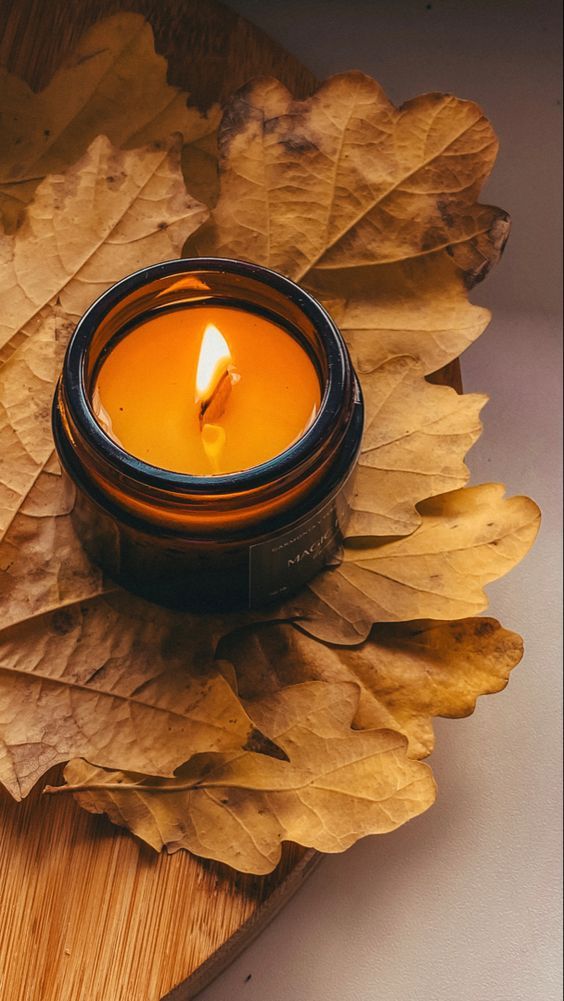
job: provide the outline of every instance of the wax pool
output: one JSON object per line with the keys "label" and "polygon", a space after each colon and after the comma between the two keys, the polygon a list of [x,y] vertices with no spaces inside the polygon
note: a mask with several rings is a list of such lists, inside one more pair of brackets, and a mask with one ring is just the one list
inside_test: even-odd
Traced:
{"label": "wax pool", "polygon": [[[314,365],[303,347],[281,327],[267,319],[241,309],[213,305],[178,309],[151,317],[127,334],[111,349],[98,371],[93,394],[93,409],[100,424],[121,447],[134,456],[163,469],[203,476],[236,472],[255,466],[283,452],[304,433],[316,414],[320,401],[320,382]],[[231,353],[232,389],[221,413],[209,425],[202,415],[196,392],[196,378],[204,331],[211,324],[220,331]]]}

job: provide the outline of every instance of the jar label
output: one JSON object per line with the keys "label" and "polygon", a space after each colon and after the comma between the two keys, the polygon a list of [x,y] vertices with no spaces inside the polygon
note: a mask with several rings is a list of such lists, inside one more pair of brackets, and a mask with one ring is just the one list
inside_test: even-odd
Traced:
{"label": "jar label", "polygon": [[249,605],[253,608],[284,597],[296,591],[321,570],[338,548],[343,538],[341,527],[348,515],[348,507],[345,490],[341,490],[317,512],[307,515],[291,528],[260,543],[251,546],[249,552]]}

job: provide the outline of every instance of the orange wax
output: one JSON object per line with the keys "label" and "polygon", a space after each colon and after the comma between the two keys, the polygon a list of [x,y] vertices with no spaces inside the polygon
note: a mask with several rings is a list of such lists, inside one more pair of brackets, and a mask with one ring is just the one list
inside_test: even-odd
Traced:
{"label": "orange wax", "polygon": [[[303,434],[315,416],[320,402],[320,385],[316,370],[305,350],[288,332],[269,320],[237,308],[222,306],[194,306],[157,315],[140,324],[114,346],[102,364],[94,386],[93,409],[100,424],[123,449],[148,463],[164,469],[198,475],[224,474],[251,468],[281,453]],[[231,382],[229,394],[219,411],[208,424],[195,385],[204,334],[210,324],[220,331],[231,356],[229,367]]]}

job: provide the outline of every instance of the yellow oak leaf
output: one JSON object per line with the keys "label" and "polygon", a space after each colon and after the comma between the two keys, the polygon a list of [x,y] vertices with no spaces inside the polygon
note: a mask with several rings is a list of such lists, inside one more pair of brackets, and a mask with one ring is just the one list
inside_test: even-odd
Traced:
{"label": "yellow oak leaf", "polygon": [[218,639],[240,621],[239,617],[178,614],[140,600],[117,587],[90,564],[75,535],[69,515],[73,500],[52,456],[27,495],[0,546],[0,603],[3,609],[0,630],[0,781],[16,799],[25,796],[50,766],[80,754],[99,764],[143,770],[167,775],[194,754],[216,748],[240,747],[252,740],[258,746],[256,733],[235,693],[231,668],[214,660]]}
{"label": "yellow oak leaf", "polygon": [[418,506],[422,524],[411,535],[391,540],[350,540],[345,544],[339,565],[322,573],[312,580],[304,592],[285,606],[287,615],[302,616],[299,626],[310,634],[330,643],[354,643],[366,639],[374,622],[461,618],[481,612],[488,606],[483,587],[507,573],[526,555],[538,532],[540,515],[537,505],[526,497],[504,498],[504,487],[497,484],[486,484],[445,494],[425,501]]}
{"label": "yellow oak leaf", "polygon": [[476,205],[476,197],[495,160],[498,143],[489,123],[475,103],[440,94],[425,94],[396,109],[376,82],[358,71],[331,77],[307,101],[295,101],[283,85],[272,79],[253,81],[234,96],[223,119],[219,138],[222,163],[221,195],[212,217],[208,238],[219,254],[255,259],[302,282],[313,269],[352,268],[360,265],[392,263],[447,248],[455,259],[464,259],[464,273],[473,272],[468,262],[475,258],[482,273],[484,259],[495,260],[506,235],[506,214],[497,209]]}
{"label": "yellow oak leaf", "polygon": [[78,541],[69,515],[74,503],[74,493],[60,474],[60,468],[56,458],[52,452],[38,477],[20,504],[0,545],[0,601],[2,608],[1,629],[20,623],[25,628],[25,622],[36,623],[47,613],[60,611],[84,601],[90,601],[108,591],[116,591],[116,585],[104,579],[101,571],[90,563]]}
{"label": "yellow oak leaf", "polygon": [[245,746],[256,732],[227,680],[217,672],[198,677],[186,669],[185,648],[192,638],[185,619],[180,625],[157,609],[138,603],[128,610],[127,597],[121,593],[113,601],[111,596],[63,607],[41,620],[3,629],[0,639],[0,781],[16,800],[24,797],[52,765],[66,761],[74,754],[82,754],[90,761],[110,767],[125,767],[154,774],[169,775],[195,753]]}
{"label": "yellow oak leaf", "polygon": [[217,652],[232,663],[237,673],[239,695],[246,700],[308,680],[320,680],[328,682],[352,680],[360,685],[360,700],[353,724],[360,728],[390,728],[407,736],[410,756],[420,758],[430,754],[434,747],[433,716],[456,718],[472,714],[478,696],[501,691],[506,686],[510,672],[522,657],[523,643],[518,635],[502,628],[495,619],[477,617],[451,622],[431,622],[382,623],[373,627],[369,637],[361,646],[337,647],[320,643],[288,624],[275,624],[239,630],[221,641]]}
{"label": "yellow oak leaf", "polygon": [[0,373],[0,539],[51,453],[50,406],[68,335],[81,314],[109,285],[146,264],[178,256],[186,235],[198,227],[207,216],[207,209],[186,193],[180,169],[178,142],[125,152],[114,149],[106,138],[96,138],[82,159],[63,175],[51,175],[39,185],[25,221],[14,236],[0,235],[0,255],[4,264],[0,278],[0,347],[4,348]]}
{"label": "yellow oak leaf", "polygon": [[[247,706],[255,725],[283,750],[288,760],[249,752],[205,755],[190,761],[172,781],[158,782],[138,776],[95,769],[83,761],[72,761],[65,770],[65,777],[71,788],[88,784],[89,790],[75,793],[80,804],[92,812],[106,812],[112,821],[127,827],[155,848],[173,851],[183,847],[201,856],[217,859],[245,872],[269,873],[279,862],[282,842],[288,840],[329,852],[343,851],[364,835],[388,832],[427,809],[435,799],[435,785],[429,768],[407,756],[405,737],[387,730],[354,731],[349,727],[358,705],[358,686],[348,683],[314,683],[292,686]],[[134,789],[119,787],[133,780]]]}
{"label": "yellow oak leaf", "polygon": [[[221,620],[170,612],[142,601],[116,588],[106,588],[83,559],[82,578],[77,577],[77,565],[66,566],[64,546],[35,596],[36,604],[24,600],[25,581],[34,582],[33,550],[46,542],[43,534],[18,539],[28,547],[30,562],[26,578],[20,581],[19,596],[2,595],[12,620],[0,628],[0,781],[16,799],[25,796],[50,766],[80,754],[101,765],[167,775],[197,752],[243,747],[256,733],[230,684],[219,672],[219,664],[212,665],[216,643],[226,626]],[[42,533],[59,528],[57,542],[78,543],[72,538],[69,519],[35,514]],[[10,585],[9,567],[2,586]]]}
{"label": "yellow oak leaf", "polygon": [[440,94],[423,95],[396,109],[374,80],[356,71],[328,79],[309,100],[295,102],[280,82],[268,78],[251,82],[229,101],[219,130],[221,195],[209,223],[187,244],[201,253],[247,258],[280,271],[312,288],[330,308],[339,299],[343,306],[336,316],[360,366],[398,354],[414,354],[430,372],[456,357],[487,325],[489,313],[467,303],[467,287],[482,279],[501,254],[509,229],[507,213],[475,202],[495,159],[498,141],[482,111],[471,102]]}
{"label": "yellow oak leaf", "polygon": [[470,304],[464,277],[446,252],[442,251],[391,264],[343,270],[317,271],[308,283],[312,291],[323,302],[338,324],[347,343],[354,364],[361,378],[392,357],[399,355],[409,355],[418,359],[426,373],[434,372],[464,352],[484,331],[490,320],[489,310]]}
{"label": "yellow oak leaf", "polygon": [[76,317],[110,284],[147,262],[147,254],[154,261],[176,252],[181,239],[201,224],[207,215],[207,208],[187,194],[179,168],[179,143],[155,143],[140,150],[124,151],[116,150],[104,136],[94,140],[83,158],[64,174],[49,176],[39,187],[24,224],[14,236],[3,236],[0,244],[3,266],[0,290],[5,306],[0,323],[0,348],[56,298],[65,314]]}
{"label": "yellow oak leaf", "polygon": [[407,535],[414,531],[422,521],[414,505],[427,498],[463,486],[469,478],[469,472],[462,459],[482,431],[478,413],[488,398],[477,394],[458,395],[452,388],[430,385],[421,378],[421,366],[410,358],[396,356],[361,378],[365,405],[365,424],[351,505],[352,513],[346,531],[348,537]]}
{"label": "yellow oak leaf", "polygon": [[99,133],[103,132],[115,146],[129,149],[168,139],[171,133],[179,132],[183,135],[192,195],[202,198],[214,184],[215,166],[214,144],[219,115],[217,105],[204,115],[187,105],[187,95],[166,82],[167,65],[165,59],[155,53],[151,26],[139,14],[120,13],[93,25],[43,90],[37,93],[19,78],[0,68],[0,213],[11,226],[22,217],[22,211],[32,198],[38,183],[48,174],[60,173],[80,158]]}

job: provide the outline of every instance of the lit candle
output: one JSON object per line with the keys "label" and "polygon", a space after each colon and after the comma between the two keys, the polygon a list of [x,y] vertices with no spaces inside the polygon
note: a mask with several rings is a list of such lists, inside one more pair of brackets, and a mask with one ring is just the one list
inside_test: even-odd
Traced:
{"label": "lit candle", "polygon": [[115,442],[131,454],[159,468],[196,475],[224,474],[244,470],[262,463],[281,453],[301,436],[314,419],[320,404],[320,384],[316,369],[305,349],[282,327],[258,315],[241,309],[219,306],[196,306],[153,315],[122,338],[108,353],[98,372],[93,395],[93,409],[100,424]]}
{"label": "lit candle", "polygon": [[73,523],[88,553],[111,577],[148,598],[174,606],[209,609],[260,606],[293,593],[330,561],[342,539],[362,433],[363,407],[359,386],[340,332],[324,309],[304,290],[282,276],[253,264],[222,259],[185,259],[146,267],[108,289],[83,315],[69,343],[53,404],[53,433],[64,472],[74,486]]}

